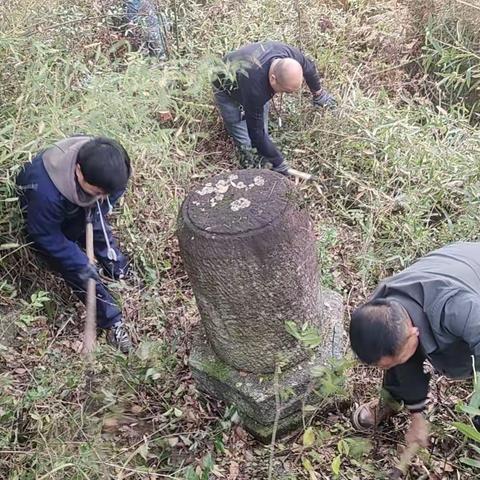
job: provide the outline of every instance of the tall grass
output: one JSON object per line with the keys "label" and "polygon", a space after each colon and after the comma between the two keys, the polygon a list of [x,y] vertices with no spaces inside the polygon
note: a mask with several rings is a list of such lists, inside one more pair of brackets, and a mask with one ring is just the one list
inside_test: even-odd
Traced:
{"label": "tall grass", "polygon": [[[318,233],[324,279],[354,304],[365,297],[378,280],[435,247],[454,240],[478,238],[479,162],[480,136],[467,117],[443,96],[440,110],[417,91],[410,97],[405,90],[378,80],[384,70],[398,68],[397,53],[391,60],[371,38],[385,38],[396,28],[394,3],[362,1],[343,2],[306,0],[288,2],[256,1],[169,2],[168,9],[179,19],[171,39],[171,60],[163,65],[134,51],[117,25],[118,4],[112,1],[78,2],[28,0],[3,3],[0,18],[0,310],[12,310],[20,332],[10,347],[0,347],[0,453],[0,476],[10,480],[37,478],[208,478],[213,463],[225,467],[231,459],[222,444],[233,437],[230,413],[216,421],[212,406],[202,407],[184,369],[191,329],[199,319],[180,261],[174,236],[176,213],[185,193],[199,177],[236,167],[232,145],[225,135],[211,99],[210,80],[220,55],[249,41],[275,39],[303,46],[325,74],[325,84],[340,100],[337,112],[313,111],[307,95],[292,96],[284,101],[284,129],[271,122],[272,134],[293,166],[319,175],[318,183],[299,186]],[[125,316],[141,346],[129,361],[101,349],[92,377],[79,362],[74,349],[80,314],[58,294],[60,285],[38,268],[25,245],[13,181],[20,166],[48,144],[77,132],[107,135],[121,141],[133,159],[133,182],[112,224],[143,279],[143,286],[113,286],[121,299]],[[259,448],[251,468],[245,478],[261,478],[266,464]],[[29,293],[45,289],[52,300],[35,309]],[[290,459],[291,475],[305,475],[299,455]],[[322,469],[322,458],[311,456],[315,468]],[[18,318],[27,311],[30,316],[28,327]],[[432,68],[444,68],[431,54]],[[171,111],[172,121],[165,121],[162,112]],[[387,18],[380,26],[370,18]]]}
{"label": "tall grass", "polygon": [[475,2],[469,2],[457,0],[443,0],[435,2],[410,2],[410,7],[416,20],[416,29],[423,36],[422,61],[422,66],[428,77],[427,90],[429,94],[439,106],[448,110],[453,107],[461,108],[468,114],[472,122],[477,124],[480,120],[480,34],[478,28],[480,20],[480,6]]}

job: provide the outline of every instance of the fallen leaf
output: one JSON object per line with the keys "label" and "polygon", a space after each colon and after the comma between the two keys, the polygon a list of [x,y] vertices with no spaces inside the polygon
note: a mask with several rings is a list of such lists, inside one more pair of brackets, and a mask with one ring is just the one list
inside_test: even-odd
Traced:
{"label": "fallen leaf", "polygon": [[239,473],[239,466],[237,462],[232,461],[230,464],[229,468],[229,472],[227,478],[227,480],[237,480]]}
{"label": "fallen leaf", "polygon": [[308,427],[305,431],[303,435],[303,445],[306,447],[310,447],[314,444],[316,436],[314,431],[312,427]]}
{"label": "fallen leaf", "polygon": [[169,437],[167,441],[168,441],[168,443],[172,448],[176,446],[179,442],[179,438],[177,437]]}

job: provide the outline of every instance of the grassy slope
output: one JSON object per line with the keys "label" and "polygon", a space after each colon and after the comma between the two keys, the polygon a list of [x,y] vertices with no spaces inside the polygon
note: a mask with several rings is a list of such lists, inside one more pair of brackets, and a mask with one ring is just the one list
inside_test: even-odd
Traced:
{"label": "grassy slope", "polygon": [[[174,233],[177,208],[194,179],[235,166],[234,153],[213,110],[208,78],[215,67],[211,59],[247,41],[272,38],[302,46],[318,62],[327,86],[342,100],[338,112],[321,114],[310,109],[308,97],[296,96],[285,101],[284,128],[280,130],[272,124],[273,134],[294,166],[319,174],[320,183],[300,187],[319,234],[319,253],[325,283],[343,293],[352,307],[385,275],[438,245],[457,239],[477,239],[480,136],[463,117],[433,107],[399,66],[419,52],[406,31],[408,14],[404,6],[382,1],[321,2],[306,0],[279,3],[272,1],[177,2],[178,41],[172,33],[173,60],[163,68],[128,49],[106,14],[112,10],[110,1],[74,2],[28,0],[8,3],[0,26],[0,222],[0,313],[14,309],[19,331],[12,347],[0,349],[0,476],[12,479],[49,478],[209,478],[209,472],[241,479],[265,478],[269,452],[252,441],[216,403],[200,403],[185,366],[191,330],[199,322],[192,295],[180,263]],[[140,344],[139,353],[127,361],[102,347],[93,373],[86,372],[76,355],[80,311],[57,280],[36,267],[17,233],[19,221],[11,183],[18,166],[50,141],[80,131],[110,135],[123,142],[134,162],[135,178],[114,224],[142,279],[142,285],[113,286],[121,296],[126,317]],[[346,454],[344,441],[355,436],[348,425],[348,408],[315,419],[316,447],[305,448],[301,441],[277,448],[276,478],[329,478],[331,461],[340,451],[342,478],[375,478],[391,464],[398,437],[386,431],[376,437],[368,462]],[[447,424],[451,417],[444,409],[431,414],[437,431],[435,448],[418,463],[416,471],[438,474],[456,469],[469,478],[454,454],[460,439]],[[375,390],[375,379],[360,368],[352,375],[353,401],[359,401]],[[465,391],[441,379],[433,392],[449,406]],[[32,301],[29,296],[39,290],[46,290],[52,301]],[[174,122],[161,123],[159,115],[165,108],[174,111]],[[363,443],[347,440],[360,450]]]}

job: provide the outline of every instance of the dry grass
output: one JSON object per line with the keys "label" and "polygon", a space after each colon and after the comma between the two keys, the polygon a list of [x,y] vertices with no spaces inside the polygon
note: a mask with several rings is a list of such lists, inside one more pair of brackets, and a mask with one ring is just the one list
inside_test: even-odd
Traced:
{"label": "dry grass", "polygon": [[[177,209],[187,190],[199,178],[236,166],[232,146],[226,137],[212,105],[209,80],[215,65],[213,58],[250,40],[273,38],[300,45],[317,60],[328,87],[341,99],[338,112],[321,114],[310,109],[308,97],[296,96],[286,101],[283,130],[272,125],[272,133],[293,166],[319,174],[318,184],[298,186],[318,231],[318,245],[324,282],[342,293],[350,308],[360,302],[379,279],[438,245],[457,239],[478,239],[479,172],[477,167],[480,135],[457,111],[436,110],[406,66],[422,55],[403,3],[363,0],[322,2],[299,0],[278,5],[271,1],[171,2],[168,7],[178,15],[178,44],[172,31],[172,59],[164,66],[131,50],[110,15],[117,7],[112,1],[74,2],[31,0],[5,3],[0,18],[0,261],[0,312],[12,312],[8,318],[18,331],[8,347],[0,347],[0,478],[16,479],[149,478],[254,480],[266,477],[269,451],[254,443],[235,421],[235,415],[213,401],[200,401],[186,367],[191,332],[199,321],[193,297],[179,258],[174,232]],[[134,162],[134,181],[113,223],[140,276],[133,284],[112,286],[121,299],[125,316],[141,347],[129,361],[102,347],[92,372],[88,372],[76,354],[82,311],[57,279],[37,266],[19,234],[20,220],[12,186],[18,166],[49,142],[78,131],[107,134],[123,142]],[[352,404],[376,393],[379,375],[359,366],[351,375],[352,397],[314,419],[316,443],[305,448],[301,436],[276,447],[275,470],[277,479],[332,478],[331,461],[341,455],[340,478],[380,478],[394,460],[405,416],[371,437],[372,451],[355,456],[346,452],[345,442],[361,447],[347,419]],[[412,478],[475,478],[459,461],[463,441],[450,425],[456,400],[467,397],[470,386],[439,379],[432,391],[439,402],[432,412],[436,442],[413,466]],[[36,306],[29,295],[41,289],[50,297]],[[175,119],[164,124],[160,113],[169,108]]]}

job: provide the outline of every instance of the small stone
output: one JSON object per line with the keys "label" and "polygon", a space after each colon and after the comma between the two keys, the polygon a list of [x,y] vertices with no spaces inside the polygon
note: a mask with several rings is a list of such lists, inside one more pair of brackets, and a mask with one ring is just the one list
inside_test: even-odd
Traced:
{"label": "small stone", "polygon": [[136,405],[132,405],[131,410],[131,411],[133,414],[137,414],[141,413],[143,409],[142,408],[140,405],[134,404]]}
{"label": "small stone", "polygon": [[174,447],[179,443],[179,438],[177,437],[171,437],[167,439],[169,446],[173,448]]}

